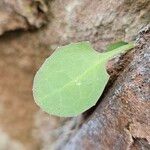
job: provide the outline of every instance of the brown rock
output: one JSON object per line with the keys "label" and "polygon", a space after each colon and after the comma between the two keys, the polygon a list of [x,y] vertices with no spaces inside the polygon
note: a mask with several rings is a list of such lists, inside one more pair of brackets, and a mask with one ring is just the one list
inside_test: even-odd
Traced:
{"label": "brown rock", "polygon": [[[76,41],[87,40],[93,43],[97,50],[101,50],[104,49],[105,45],[114,40],[124,39],[129,40],[134,40],[139,30],[144,26],[149,23],[150,19],[150,14],[149,16],[150,8],[150,0],[136,0],[132,1],[128,0],[119,0],[119,2],[114,0],[85,0],[80,1],[80,0],[67,1],[59,0],[55,0],[51,5],[52,13],[54,14],[54,18],[58,18],[52,22],[55,26],[54,33],[60,35],[60,41]],[[60,14],[59,12],[60,9]]]}
{"label": "brown rock", "polygon": [[14,0],[1,0],[0,3],[0,35],[7,31],[11,30],[22,29],[27,29],[30,27],[35,27],[39,28],[40,27],[44,24],[46,23],[46,14],[48,10],[48,9],[44,0],[35,0],[31,1],[21,0],[20,1]]}
{"label": "brown rock", "polygon": [[[147,86],[142,87],[142,82],[148,82],[146,73],[136,76],[132,76],[128,79],[128,76],[132,75],[134,69],[136,73],[142,73],[145,66],[146,60],[148,56],[147,52],[145,53],[146,48],[138,51],[132,51],[124,57],[123,56],[109,62],[108,67],[111,78],[107,90],[111,89],[103,94],[102,99],[102,103],[97,108],[95,112],[92,108],[86,116],[90,121],[82,124],[85,120],[76,118],[72,119],[63,119],[52,117],[43,113],[39,114],[39,109],[34,103],[32,95],[32,81],[35,73],[46,57],[48,57],[56,47],[74,41],[89,40],[97,50],[102,51],[107,43],[122,39],[134,39],[138,33],[139,29],[150,21],[149,15],[150,7],[149,0],[122,0],[118,1],[112,0],[81,0],[55,0],[51,1],[37,0],[0,0],[0,35],[7,31],[19,29],[29,29],[35,27],[39,27],[45,23],[45,15],[49,18],[46,26],[37,31],[17,31],[6,33],[0,37],[0,127],[10,140],[21,144],[26,150],[35,150],[39,149],[46,150],[55,147],[69,145],[68,140],[73,141],[79,140],[78,145],[83,144],[88,149],[98,147],[102,143],[106,142],[104,146],[110,146],[116,139],[116,145],[122,143],[122,147],[127,148],[131,145],[132,149],[141,149],[141,143],[144,148],[148,147],[148,142],[142,137],[150,137],[146,133],[148,129],[147,122],[148,111],[143,112],[143,107],[146,111],[148,107],[145,103],[149,96]],[[106,123],[104,125],[112,127],[112,131],[108,133],[106,128],[101,131],[104,136],[99,144],[99,134],[102,124],[101,122],[113,117],[115,115],[114,122]],[[110,137],[111,135],[115,135],[110,142],[106,137]],[[95,137],[95,147],[91,141],[93,136]],[[87,138],[86,132],[92,135]],[[129,124],[129,113],[131,117],[131,121]],[[139,128],[141,132],[134,132]],[[124,81],[130,83],[124,85]],[[118,99],[116,93],[121,96]],[[81,129],[77,130],[81,123]],[[89,115],[94,111],[93,116]],[[93,128],[88,127],[89,123]],[[77,131],[77,136],[73,133]],[[75,140],[75,136],[80,138]],[[76,142],[72,142],[74,147]],[[49,8],[47,13],[46,6]],[[102,119],[98,114],[101,113]],[[83,135],[83,139],[79,135]],[[48,2],[49,5],[44,5]],[[128,80],[134,78],[129,82]],[[129,65],[131,66],[128,71]],[[116,119],[120,116],[119,120]],[[120,91],[126,91],[124,93]],[[124,68],[126,68],[124,73]]]}
{"label": "brown rock", "polygon": [[149,143],[150,131],[149,127],[150,121],[150,106],[149,83],[149,77],[148,73],[150,72],[149,59],[150,45],[149,47],[150,39],[150,26],[147,31],[141,31],[138,41],[138,47],[133,50],[133,58],[130,63],[120,75],[117,79],[113,84],[111,88],[107,89],[106,93],[94,112],[82,126],[67,143],[63,149],[68,150],[88,150],[95,149],[93,150],[108,149],[117,149],[121,150],[134,149],[142,149],[142,147],[146,149],[150,147]]}

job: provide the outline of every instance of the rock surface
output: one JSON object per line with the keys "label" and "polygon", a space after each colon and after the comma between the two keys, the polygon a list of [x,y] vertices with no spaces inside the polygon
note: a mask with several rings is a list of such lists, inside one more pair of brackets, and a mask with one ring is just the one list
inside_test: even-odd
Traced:
{"label": "rock surface", "polygon": [[[129,63],[125,68],[123,72],[121,72],[119,76],[113,84],[108,90],[98,106],[93,113],[72,138],[68,141],[66,145],[63,149],[68,150],[74,150],[95,149],[93,150],[114,149],[124,150],[131,149],[150,149],[150,106],[149,83],[150,61],[150,26],[148,31],[141,31],[138,41],[138,47],[133,50],[129,55],[133,55],[133,56]],[[144,143],[135,147],[134,143],[140,142],[142,139]]]}
{"label": "rock surface", "polygon": [[[34,103],[32,95],[32,81],[35,73],[46,57],[49,56],[56,47],[74,41],[89,40],[98,51],[102,51],[107,43],[122,39],[131,40],[135,38],[140,28],[146,25],[150,20],[150,4],[149,0],[122,0],[118,1],[112,0],[81,0],[65,0],[54,0],[50,1],[38,0],[33,0],[29,1],[25,0],[0,0],[0,7],[0,78],[0,128],[2,133],[0,137],[4,139],[6,143],[12,147],[12,143],[16,143],[24,150],[35,150],[39,149],[44,150],[58,148],[63,145],[67,149],[72,144],[78,143],[79,149],[81,145],[87,146],[89,150],[93,145],[91,137],[95,137],[95,146],[99,147],[100,143],[102,144],[106,141],[106,146],[110,145],[119,138],[125,148],[129,146],[133,149],[140,149],[141,145],[148,150],[149,132],[149,115],[147,111],[149,104],[148,97],[146,89],[147,85],[144,81],[148,82],[145,70],[146,66],[144,58],[148,58],[147,49],[145,46],[131,52],[124,57],[117,57],[117,59],[110,61],[108,65],[108,70],[112,77],[109,87],[109,91],[103,95],[101,103],[97,105],[97,108],[87,113],[85,115],[88,120],[83,119],[79,115],[79,118],[67,119],[50,116],[40,111]],[[113,128],[109,133],[103,128],[101,135],[107,133],[99,143],[98,133],[102,127],[102,122],[108,119],[114,119],[108,123],[104,122],[106,126]],[[46,26],[37,30],[21,31],[17,29],[31,29],[34,27],[38,28],[46,22]],[[110,135],[115,135],[110,144],[105,136]],[[127,77],[133,74],[133,78],[129,83],[130,78]],[[5,148],[7,150],[6,144],[2,144]],[[90,136],[87,138],[86,131]],[[13,30],[17,31],[4,33]],[[149,38],[147,33],[145,38]],[[112,96],[112,101],[108,96]],[[90,124],[94,128],[89,128]],[[116,146],[120,146],[118,141]],[[140,76],[136,73],[142,73]],[[120,117],[119,121],[116,117]],[[135,69],[135,74],[132,73]],[[77,138],[81,139],[79,142]]]}
{"label": "rock surface", "polygon": [[38,28],[42,26],[42,25],[46,23],[46,14],[48,10],[46,3],[44,0],[30,0],[32,1],[23,0],[17,1],[19,0],[1,0],[0,3],[0,35],[7,31],[11,30],[22,29],[27,29],[32,27],[36,27]]}
{"label": "rock surface", "polygon": [[0,130],[0,149],[3,150],[11,150],[9,149],[14,150],[25,150],[22,144],[23,143],[21,143],[10,138],[9,135],[8,135],[4,132]]}

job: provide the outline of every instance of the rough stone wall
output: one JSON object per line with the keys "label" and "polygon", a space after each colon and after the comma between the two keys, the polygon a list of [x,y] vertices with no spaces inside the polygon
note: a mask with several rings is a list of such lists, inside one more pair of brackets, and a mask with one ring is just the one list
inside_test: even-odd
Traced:
{"label": "rough stone wall", "polygon": [[48,12],[48,8],[46,4],[46,1],[42,0],[33,0],[29,1],[23,0],[17,1],[19,0],[1,0],[0,3],[0,35],[7,31],[19,29],[22,29],[27,30],[28,28],[35,27],[39,28],[40,27],[47,22],[46,19],[46,13]]}
{"label": "rough stone wall", "polygon": [[144,144],[138,145],[138,149],[150,149],[150,100],[149,87],[150,57],[150,26],[148,31],[141,31],[138,41],[138,47],[133,50],[127,55],[133,55],[130,58],[130,62],[124,69],[113,83],[106,92],[105,95],[93,113],[77,132],[67,143],[67,145],[63,148],[69,150],[74,150],[79,149],[77,150],[92,149],[96,150],[103,149],[101,150],[108,149],[112,149],[117,150],[115,149],[123,150],[132,149],[136,149],[134,144],[140,142],[144,141]]}
{"label": "rough stone wall", "polygon": [[[35,73],[46,57],[50,55],[57,46],[74,41],[89,40],[98,51],[103,51],[106,44],[113,41],[122,39],[130,40],[134,40],[140,29],[150,22],[150,4],[149,0],[122,0],[118,1],[114,0],[55,0],[48,1],[40,0],[33,0],[29,1],[25,0],[0,0],[0,78],[0,137],[3,141],[0,140],[0,149],[9,150],[9,147],[21,150],[36,150],[38,149],[45,150],[63,145],[69,146],[70,141],[73,146],[77,142],[79,146],[89,142],[88,148],[90,149],[91,139],[92,135],[96,138],[96,143],[99,148],[98,143],[99,139],[96,132],[100,129],[101,121],[99,121],[100,115],[105,119],[114,117],[114,121],[105,125],[114,127],[114,130],[106,134],[109,136],[115,134],[113,141],[106,146],[111,145],[118,138],[124,142],[125,147],[130,146],[134,149],[140,149],[141,143],[146,145],[149,138],[145,133],[149,133],[149,129],[146,125],[149,123],[148,114],[143,111],[139,112],[138,106],[148,110],[149,102],[144,99],[148,97],[142,92],[144,87],[146,91],[147,83],[142,87],[143,80],[147,78],[146,73],[143,72],[142,68],[146,68],[144,57],[147,58],[147,48],[137,49],[133,51],[126,56],[110,61],[108,65],[109,72],[112,76],[110,83],[110,90],[91,116],[91,112],[84,114],[89,121],[85,121],[82,117],[70,119],[58,118],[44,114],[34,103],[32,95],[32,81]],[[134,69],[136,71],[130,84],[128,83],[131,78],[124,77],[132,75]],[[113,102],[108,96],[112,96],[110,91],[118,92],[113,98]],[[95,131],[89,128],[90,120],[92,125],[96,127]],[[84,134],[84,138],[78,142],[76,141],[76,137],[80,138]],[[140,128],[145,128],[140,133],[135,132]],[[88,139],[84,131],[88,131],[90,135]],[[138,91],[140,94],[137,100],[136,98]],[[106,133],[105,129],[102,129],[103,134]],[[103,144],[107,138],[100,142]],[[39,27],[46,23],[44,27],[40,28]],[[128,124],[129,117],[132,121]],[[106,109],[107,103],[110,109]],[[121,84],[127,82],[126,86]],[[69,143],[65,145],[70,137]],[[139,73],[144,73],[141,75],[136,75]],[[121,91],[114,90],[120,88]],[[93,124],[96,119],[97,124]],[[134,65],[130,64],[133,60]],[[125,135],[126,140],[122,139]],[[126,89],[127,92],[121,92]],[[116,119],[120,116],[120,120]],[[143,122],[142,127],[140,122]],[[39,28],[38,30],[32,28]],[[141,91],[139,86],[141,84]],[[130,118],[131,115],[134,119]],[[144,113],[145,121],[143,117]]]}

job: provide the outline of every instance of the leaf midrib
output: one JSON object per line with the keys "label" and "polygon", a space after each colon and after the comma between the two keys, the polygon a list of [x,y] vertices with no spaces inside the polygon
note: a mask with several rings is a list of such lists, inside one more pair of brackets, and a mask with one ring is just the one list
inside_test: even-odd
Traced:
{"label": "leaf midrib", "polygon": [[[54,94],[58,93],[68,86],[71,86],[69,85],[77,81],[82,79],[88,72],[91,72],[89,71],[95,68],[102,63],[104,62],[99,60],[97,64],[96,62],[93,66],[92,64],[92,67],[90,67],[80,75],[74,79],[70,81],[60,88],[54,91],[51,95]],[[44,99],[50,96],[48,95],[47,95],[44,97],[41,98]],[[39,99],[41,99],[40,97]]]}

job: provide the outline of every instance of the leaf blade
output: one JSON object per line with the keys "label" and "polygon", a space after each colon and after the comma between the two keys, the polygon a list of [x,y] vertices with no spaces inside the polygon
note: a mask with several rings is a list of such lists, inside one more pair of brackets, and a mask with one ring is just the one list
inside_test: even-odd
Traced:
{"label": "leaf blade", "polygon": [[[75,116],[83,112],[91,107],[95,104],[102,93],[109,79],[109,76],[106,70],[105,66],[106,62],[103,53],[99,53],[93,50],[89,42],[81,42],[79,43],[71,44],[62,47],[56,50],[43,64],[35,76],[33,84],[33,95],[36,103],[45,111],[50,114],[63,117],[68,117]],[[110,55],[109,58],[116,54],[120,53],[120,49],[114,52],[110,51],[106,56]]]}

